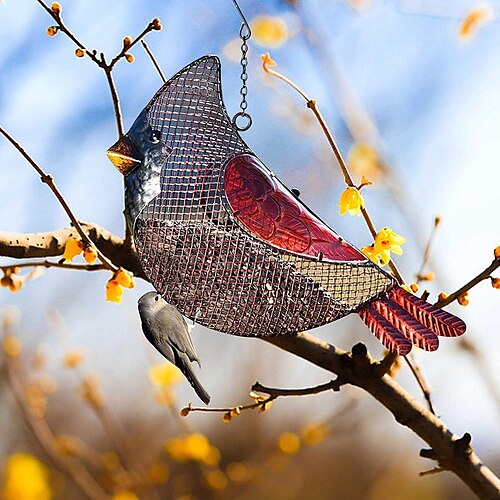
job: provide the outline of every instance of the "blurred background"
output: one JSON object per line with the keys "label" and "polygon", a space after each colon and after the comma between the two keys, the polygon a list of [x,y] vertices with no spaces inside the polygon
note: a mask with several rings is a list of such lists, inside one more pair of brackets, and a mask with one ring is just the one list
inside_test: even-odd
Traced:
{"label": "blurred background", "polygon": [[[267,412],[248,411],[224,424],[219,413],[194,413],[178,418],[179,409],[197,398],[185,380],[179,380],[142,336],[136,301],[151,286],[138,281],[134,290],[126,290],[121,305],[104,301],[108,272],[89,273],[50,269],[15,293],[0,287],[0,318],[4,334],[15,337],[4,349],[11,361],[0,363],[0,479],[6,498],[85,498],[80,481],[98,497],[103,491],[120,499],[149,498],[418,499],[474,498],[464,485],[449,473],[417,477],[435,464],[417,456],[424,443],[392,418],[378,403],[357,389],[344,387],[340,393],[277,400]],[[239,4],[254,28],[249,51],[248,109],[254,123],[243,139],[288,186],[300,189],[302,199],[337,231],[360,248],[373,242],[361,218],[338,215],[338,198],[345,187],[337,165],[316,122],[297,93],[262,72],[260,54],[269,50],[279,69],[317,100],[358,182],[363,174],[375,184],[362,191],[377,228],[388,226],[407,238],[403,256],[396,261],[408,283],[421,271],[428,279],[421,283],[436,301],[438,293],[456,290],[492,262],[494,248],[500,244],[498,151],[500,58],[499,2],[411,0],[327,0],[243,1]],[[52,20],[35,0],[0,1],[0,122],[54,178],[78,218],[124,234],[122,178],[104,154],[118,136],[109,92],[103,72],[87,58],[75,58],[73,44],[62,33],[50,38],[45,33]],[[221,57],[224,100],[230,116],[240,110],[239,16],[230,0],[149,1],[131,0],[112,2],[70,0],[61,3],[66,24],[86,45],[112,56],[120,51],[124,35],[136,36],[156,16],[165,28],[146,38],[168,77],[197,57],[211,52]],[[471,432],[475,451],[495,473],[500,473],[499,294],[487,280],[470,291],[468,307],[449,306],[469,324],[465,341],[443,340],[439,352],[415,354],[430,386],[436,411],[454,433]],[[199,376],[217,408],[253,403],[248,393],[255,380],[273,387],[304,387],[329,381],[332,375],[262,341],[232,337],[195,326],[193,335],[203,366]],[[43,232],[65,227],[70,223],[55,198],[14,148],[0,140],[0,229],[5,232]],[[133,49],[134,63],[120,62],[114,71],[126,130],[162,83],[140,44]],[[344,350],[362,341],[377,358],[384,350],[357,317],[348,317],[312,332]],[[417,400],[423,397],[405,364],[396,378]],[[435,216],[441,216],[427,264],[422,271],[423,250],[433,230]],[[12,496],[13,486],[27,485],[26,476],[40,496]],[[44,442],[58,451],[58,465],[47,455]]]}

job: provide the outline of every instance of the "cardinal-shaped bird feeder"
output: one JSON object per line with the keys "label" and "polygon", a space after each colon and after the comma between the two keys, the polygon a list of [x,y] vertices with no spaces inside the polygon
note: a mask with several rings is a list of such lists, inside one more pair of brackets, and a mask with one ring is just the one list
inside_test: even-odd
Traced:
{"label": "cardinal-shaped bird feeder", "polygon": [[184,315],[209,328],[239,336],[264,336],[293,334],[331,322],[356,311],[376,337],[392,352],[403,355],[409,352],[413,344],[430,351],[438,348],[438,336],[454,337],[464,333],[465,325],[460,319],[399,288],[394,278],[330,228],[289,190],[243,141],[227,113],[222,99],[219,58],[206,55],[186,66],[162,86],[139,116],[127,134],[108,150],[108,156],[125,177],[125,198],[126,216],[144,272],[157,291]]}

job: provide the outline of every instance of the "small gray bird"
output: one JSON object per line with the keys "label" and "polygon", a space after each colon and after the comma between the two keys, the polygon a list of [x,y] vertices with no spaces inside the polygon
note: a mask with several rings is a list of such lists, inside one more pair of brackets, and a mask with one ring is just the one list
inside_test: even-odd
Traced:
{"label": "small gray bird", "polygon": [[210,396],[204,389],[193,371],[190,363],[196,361],[201,368],[201,365],[189,332],[189,328],[184,318],[175,307],[169,304],[156,292],[148,292],[139,299],[138,304],[139,313],[142,321],[143,332],[150,343],[169,361],[179,368],[192,386],[201,400],[207,405],[210,401]]}

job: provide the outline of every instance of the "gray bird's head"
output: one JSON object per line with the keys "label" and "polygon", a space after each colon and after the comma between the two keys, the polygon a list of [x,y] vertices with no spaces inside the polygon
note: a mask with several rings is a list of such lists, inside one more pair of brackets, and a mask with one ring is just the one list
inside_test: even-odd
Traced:
{"label": "gray bird's head", "polygon": [[141,316],[143,313],[150,314],[154,314],[158,311],[165,307],[166,303],[160,294],[155,291],[151,291],[143,295],[138,301],[138,306]]}

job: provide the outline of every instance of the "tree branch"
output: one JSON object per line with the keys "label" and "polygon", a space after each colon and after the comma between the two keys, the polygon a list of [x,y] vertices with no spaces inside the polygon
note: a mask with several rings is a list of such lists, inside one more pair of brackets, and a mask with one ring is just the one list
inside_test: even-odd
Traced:
{"label": "tree branch", "polygon": [[453,293],[446,297],[446,298],[435,303],[436,306],[441,308],[446,306],[456,300],[479,283],[484,280],[488,279],[495,270],[500,267],[500,257],[498,257],[493,260],[491,264],[475,277],[466,284]]}
{"label": "tree branch", "polygon": [[[0,232],[0,256],[18,259],[55,257],[63,254],[66,243],[69,238],[79,236],[75,228],[66,228],[44,233],[14,233]],[[146,279],[136,253],[126,241],[95,224],[80,222],[80,225],[93,243],[99,247],[104,255],[112,261],[114,265],[125,268],[132,272],[135,276]]]}
{"label": "tree branch", "polygon": [[467,434],[460,440],[434,415],[412,397],[388,375],[378,376],[379,364],[370,358],[363,344],[354,345],[352,355],[308,334],[301,333],[295,336],[282,336],[265,339],[269,343],[309,361],[314,364],[336,374],[341,379],[363,389],[370,394],[389,410],[400,424],[405,425],[423,439],[433,450],[433,459],[438,460],[441,467],[453,472],[467,484],[481,499],[495,499],[500,497],[500,481],[489,468],[483,465],[467,441]]}

